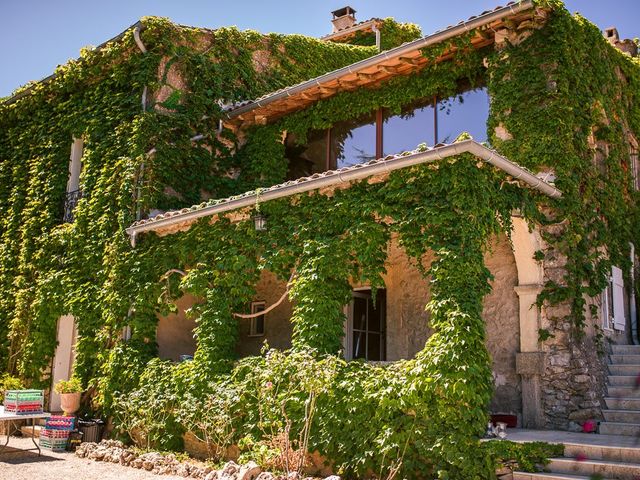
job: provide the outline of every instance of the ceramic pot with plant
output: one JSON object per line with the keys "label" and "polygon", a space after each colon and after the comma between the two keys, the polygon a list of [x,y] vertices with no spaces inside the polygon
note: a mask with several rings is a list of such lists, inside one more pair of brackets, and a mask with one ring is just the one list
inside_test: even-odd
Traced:
{"label": "ceramic pot with plant", "polygon": [[80,380],[76,378],[73,378],[69,380],[61,380],[56,384],[54,389],[56,393],[60,395],[61,399],[61,407],[64,413],[69,416],[72,415],[79,410],[82,388]]}

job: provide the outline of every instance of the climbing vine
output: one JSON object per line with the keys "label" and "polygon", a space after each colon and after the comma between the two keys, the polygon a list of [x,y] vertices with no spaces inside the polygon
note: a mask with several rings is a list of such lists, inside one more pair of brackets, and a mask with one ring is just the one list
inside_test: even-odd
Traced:
{"label": "climbing vine", "polygon": [[[471,47],[472,33],[422,51],[428,65],[418,73],[386,81],[376,88],[340,93],[268,125],[253,126],[239,137],[218,125],[223,105],[258,96],[374,55],[370,37],[356,37],[353,45],[321,42],[301,36],[264,35],[227,28],[210,31],[180,27],[158,18],[143,18],[141,36],[147,53],[139,51],[130,30],[122,38],[59,68],[54,79],[28,86],[0,106],[0,362],[34,385],[48,385],[46,373],[55,349],[57,319],[72,313],[77,329],[75,373],[92,392],[95,405],[116,419],[116,426],[133,437],[141,430],[147,443],[178,449],[187,426],[195,424],[193,405],[208,405],[207,396],[223,390],[221,410],[234,427],[213,434],[242,447],[259,445],[287,427],[292,436],[310,427],[309,450],[317,450],[348,475],[424,472],[438,478],[491,478],[492,458],[477,453],[491,394],[490,362],[485,346],[482,301],[491,286],[482,258],[493,235],[509,232],[513,209],[542,224],[547,243],[567,256],[567,276],[550,279],[539,302],[569,303],[576,327],[585,326],[585,296],[600,292],[611,264],[629,267],[628,243],[640,234],[627,138],[640,132],[638,63],[608,45],[594,26],[550,1],[540,3],[549,18],[498,49]],[[304,143],[308,132],[385,107],[395,114],[414,99],[453,96],[463,80],[472,86],[487,84],[492,100],[488,131],[493,147],[530,170],[553,168],[564,196],[556,203],[536,196],[469,154],[393,173],[382,183],[359,182],[331,193],[317,192],[260,204],[260,211],[269,218],[269,230],[257,235],[250,220],[252,209],[201,220],[189,228],[162,237],[146,233],[133,249],[124,231],[138,216],[154,209],[180,208],[284,181],[287,171],[282,138],[286,131]],[[428,306],[434,333],[418,357],[387,367],[340,360],[343,313],[352,281],[382,288],[387,246],[393,235],[432,285]],[[232,313],[245,310],[263,269],[290,283],[293,303],[293,350],[234,361],[239,326]],[[155,339],[157,317],[176,310],[174,302],[186,292],[199,299],[189,313],[196,321],[197,350],[193,362],[175,365],[158,360]],[[60,225],[72,138],[84,139],[82,192],[72,223]],[[417,29],[386,20],[383,49],[415,37]],[[455,59],[440,62],[442,53],[455,47]],[[125,326],[132,332],[128,342],[120,337]],[[436,254],[432,264],[422,263],[428,252]],[[312,419],[307,415],[311,399],[316,410]]]}

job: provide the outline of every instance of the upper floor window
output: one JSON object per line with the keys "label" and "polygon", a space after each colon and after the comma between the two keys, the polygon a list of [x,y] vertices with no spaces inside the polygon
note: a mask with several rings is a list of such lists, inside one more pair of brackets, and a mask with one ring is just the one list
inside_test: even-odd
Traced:
{"label": "upper floor window", "polygon": [[63,222],[68,223],[73,222],[73,213],[78,201],[82,195],[80,188],[80,176],[82,169],[83,142],[81,138],[74,138],[71,147],[71,152],[69,164],[69,175],[63,209]]}
{"label": "upper floor window", "polygon": [[465,91],[447,99],[429,98],[414,102],[404,107],[400,113],[394,114],[385,109],[379,109],[359,118],[338,122],[327,130],[309,132],[307,145],[296,145],[296,136],[288,135],[286,143],[286,155],[289,161],[289,180],[331,169],[346,167],[362,163],[391,154],[395,154],[415,149],[421,142],[433,147],[436,143],[451,143],[461,132],[469,132],[476,141],[482,142],[487,140],[486,126],[489,113],[489,97],[486,87]]}
{"label": "upper floor window", "polygon": [[636,191],[640,190],[640,169],[638,149],[631,147],[630,152],[630,162],[632,173],[634,187]]}

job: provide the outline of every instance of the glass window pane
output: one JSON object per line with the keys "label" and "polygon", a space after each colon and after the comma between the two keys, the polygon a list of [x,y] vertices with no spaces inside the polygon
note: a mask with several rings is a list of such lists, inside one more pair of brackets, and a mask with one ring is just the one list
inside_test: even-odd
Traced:
{"label": "glass window pane", "polygon": [[365,330],[366,328],[367,302],[366,298],[358,297],[353,297],[353,326],[354,330]]}
{"label": "glass window pane", "polygon": [[308,133],[307,138],[307,143],[302,145],[298,145],[296,136],[292,134],[288,134],[285,144],[285,155],[289,163],[287,179],[291,180],[326,171],[327,169],[327,130],[313,130]]}
{"label": "glass window pane", "polygon": [[355,359],[362,358],[366,358],[366,333],[362,331],[353,331],[353,353],[352,358]]}
{"label": "glass window pane", "polygon": [[368,331],[373,332],[381,332],[381,323],[380,318],[381,312],[379,308],[374,308],[373,300],[371,299],[369,302],[369,310],[368,315],[369,313],[368,324]]}
{"label": "glass window pane", "polygon": [[384,155],[396,154],[413,150],[421,143],[425,143],[429,146],[434,146],[434,130],[435,124],[433,103],[431,99],[426,99],[420,102],[414,103],[404,108],[400,114],[394,115],[386,112],[384,116],[383,127],[383,147]]}
{"label": "glass window pane", "polygon": [[489,97],[486,87],[473,90],[469,90],[445,100],[439,101],[438,106],[438,143],[451,143],[463,132],[468,132],[477,142],[485,142],[487,139],[487,123],[489,112]]}
{"label": "glass window pane", "polygon": [[367,162],[376,158],[376,133],[375,112],[374,112],[358,119],[340,122],[336,123],[331,130],[331,168],[341,168]]}
{"label": "glass window pane", "polygon": [[381,334],[377,333],[368,332],[368,345],[367,360],[375,361],[379,361],[383,360],[382,354],[381,343]]}

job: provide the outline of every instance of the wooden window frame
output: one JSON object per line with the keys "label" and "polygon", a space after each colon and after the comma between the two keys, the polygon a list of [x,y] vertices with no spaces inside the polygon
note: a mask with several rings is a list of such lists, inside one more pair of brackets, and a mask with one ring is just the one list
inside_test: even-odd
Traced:
{"label": "wooden window frame", "polygon": [[381,335],[381,343],[380,347],[384,360],[370,360],[366,358],[368,354],[368,346],[367,348],[369,328],[367,323],[364,330],[360,329],[355,329],[353,323],[353,307],[354,309],[353,297],[358,297],[371,299],[371,287],[359,287],[353,289],[351,302],[345,306],[344,311],[346,317],[346,321],[344,327],[344,339],[343,346],[345,359],[349,361],[355,360],[354,355],[353,334],[356,330],[364,333],[365,342],[365,358],[359,358],[359,360],[363,360],[367,362],[383,363],[387,362],[387,321],[386,308],[387,310],[386,299],[383,303],[383,310],[381,313],[381,328],[380,332],[373,332]]}

